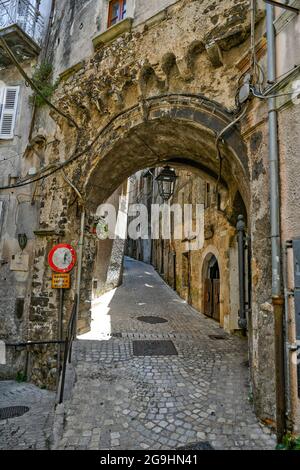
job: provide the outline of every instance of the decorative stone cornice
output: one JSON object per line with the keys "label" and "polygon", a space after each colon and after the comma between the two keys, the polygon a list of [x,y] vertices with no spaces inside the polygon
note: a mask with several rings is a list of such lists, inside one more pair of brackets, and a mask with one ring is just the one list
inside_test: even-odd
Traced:
{"label": "decorative stone cornice", "polygon": [[112,26],[102,33],[94,38],[93,41],[94,48],[96,49],[102,46],[102,45],[110,43],[119,36],[127,32],[130,32],[132,28],[133,18],[128,17],[130,18],[125,18],[125,19]]}

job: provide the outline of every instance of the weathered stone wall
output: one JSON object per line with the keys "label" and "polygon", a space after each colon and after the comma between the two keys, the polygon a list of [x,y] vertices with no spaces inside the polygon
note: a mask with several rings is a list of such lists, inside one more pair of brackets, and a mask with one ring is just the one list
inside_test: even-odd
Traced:
{"label": "weathered stone wall", "polygon": [[[31,293],[32,270],[35,246],[35,237],[34,232],[38,224],[38,218],[41,194],[34,185],[21,188],[2,190],[0,196],[0,335],[0,339],[11,342],[17,342],[28,338],[28,315]],[[33,107],[29,100],[32,92],[13,64],[0,68],[0,86],[20,86],[15,126],[13,139],[0,140],[0,186],[14,185],[21,178],[27,177],[30,168],[38,168],[43,161],[44,156],[39,144],[32,139],[31,129],[33,114]],[[20,349],[9,348],[7,352],[6,366],[0,366],[0,377],[7,377],[14,378],[18,372],[24,373],[25,357],[25,352]],[[45,24],[44,34],[45,36],[51,5],[50,0],[42,0],[40,8]],[[27,74],[31,75],[38,61],[37,57],[22,62],[22,66]],[[26,234],[28,242],[21,256],[21,251],[18,241],[19,234]]]}
{"label": "weathered stone wall", "polygon": [[[0,198],[1,212],[0,223],[0,339],[12,342],[21,340],[27,335],[27,313],[30,301],[31,277],[31,268],[33,260],[35,244],[34,230],[37,224],[40,196],[30,187],[18,189],[1,191]],[[0,141],[0,186],[14,184],[19,178],[27,175],[29,168],[36,166],[39,162],[39,157],[29,150],[22,159],[27,146],[32,114],[32,108],[29,103],[30,90],[26,87],[23,80],[12,65],[0,71],[0,80],[7,86],[20,86],[17,113],[13,139]],[[24,355],[17,352],[13,349],[9,349],[7,356],[7,366],[0,366],[0,376],[9,377],[15,377],[17,373],[24,370]],[[13,267],[11,262],[22,253],[18,242],[18,234],[26,234],[28,242],[23,254],[24,263],[21,263],[21,267]],[[29,72],[35,61],[24,63],[25,70]]]}
{"label": "weathered stone wall", "polygon": [[[271,301],[267,181],[266,162],[258,163],[257,171],[250,161],[251,155],[241,138],[238,128],[228,134],[222,147],[223,160],[222,173],[216,155],[215,136],[234,119],[235,97],[241,70],[237,65],[248,50],[250,22],[247,1],[228,0],[221,2],[183,0],[170,5],[157,21],[138,24],[109,43],[98,42],[95,52],[89,43],[91,58],[64,76],[55,96],[56,104],[76,120],[80,130],[70,126],[66,120],[51,111],[52,120],[44,117],[43,126],[47,136],[46,163],[62,162],[77,154],[89,144],[93,144],[83,155],[66,168],[68,176],[83,195],[87,211],[93,211],[114,192],[127,177],[142,168],[160,166],[166,161],[174,161],[183,166],[192,165],[214,183],[219,178],[221,188],[229,198],[239,190],[247,206],[253,246],[253,300],[251,341],[253,382],[255,399],[260,417],[273,419],[274,415],[274,365],[272,345],[272,312],[264,305]],[[36,278],[32,293],[29,333],[33,339],[56,334],[57,305],[50,287],[51,274],[46,261],[47,253],[55,241],[67,241],[77,246],[81,209],[73,190],[64,182],[63,175],[59,172],[44,183],[40,225],[43,235],[36,243],[34,267]],[[59,13],[52,35],[52,58],[58,74],[71,64],[68,33],[69,23],[64,22],[63,10]],[[87,326],[89,306],[86,301],[91,299],[91,275],[95,252],[95,241],[90,237],[86,237],[80,315],[81,325]],[[51,382],[51,376],[44,377],[36,366],[34,378],[37,382]],[[66,297],[66,319],[70,310],[73,290]],[[77,22],[82,11],[73,7],[73,23]],[[57,39],[60,34],[64,35],[63,45],[58,48]],[[246,121],[243,128],[246,140],[250,123]],[[252,188],[252,174],[259,174]],[[261,201],[261,194],[267,199]],[[270,380],[265,380],[264,372]]]}

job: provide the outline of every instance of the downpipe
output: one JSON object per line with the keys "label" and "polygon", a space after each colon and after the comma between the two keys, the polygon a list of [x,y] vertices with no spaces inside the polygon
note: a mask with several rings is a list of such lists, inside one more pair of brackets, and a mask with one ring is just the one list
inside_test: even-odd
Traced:
{"label": "downpipe", "polygon": [[82,206],[80,234],[78,248],[78,265],[77,272],[76,289],[77,299],[78,299],[76,307],[76,319],[75,323],[76,327],[76,332],[78,329],[78,323],[80,304],[80,292],[81,288],[82,270],[83,256],[84,242],[84,238],[85,222],[86,212],[84,206]]}
{"label": "downpipe", "polygon": [[239,276],[239,306],[240,304],[239,313],[239,320],[238,322],[239,326],[242,330],[244,335],[246,335],[247,325],[247,321],[245,303],[246,298],[245,293],[246,289],[245,282],[245,228],[246,226],[243,215],[239,215],[237,224],[236,229],[237,227],[238,254]]}
{"label": "downpipe", "polygon": [[[271,96],[268,100],[269,151],[270,193],[271,236],[272,256],[272,300],[274,316],[275,356],[276,404],[276,415],[277,441],[281,443],[286,429],[285,377],[284,352],[283,318],[284,316],[284,299],[282,291],[281,256],[280,224],[279,167],[278,128],[278,119],[276,107],[276,99]],[[267,50],[268,68],[268,81],[271,83],[276,80],[276,42],[274,24],[274,7],[270,4],[266,4],[266,11]]]}

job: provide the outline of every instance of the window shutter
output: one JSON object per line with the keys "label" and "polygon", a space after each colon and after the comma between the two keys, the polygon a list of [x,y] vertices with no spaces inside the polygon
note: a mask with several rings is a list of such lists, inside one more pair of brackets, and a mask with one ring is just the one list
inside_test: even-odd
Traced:
{"label": "window shutter", "polygon": [[2,109],[0,121],[0,139],[13,139],[14,135],[14,130],[16,118],[18,100],[19,92],[19,87],[6,87],[4,90],[4,94],[2,102]]}

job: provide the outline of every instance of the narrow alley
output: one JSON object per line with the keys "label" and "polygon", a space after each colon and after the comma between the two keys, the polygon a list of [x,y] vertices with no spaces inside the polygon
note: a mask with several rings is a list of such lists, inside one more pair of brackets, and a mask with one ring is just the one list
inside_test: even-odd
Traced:
{"label": "narrow alley", "polygon": [[73,362],[75,382],[70,396],[64,405],[64,410],[58,408],[56,415],[54,448],[63,449],[125,450],[146,449],[275,449],[275,438],[268,428],[259,423],[253,411],[249,383],[246,339],[228,335],[212,320],[200,314],[189,306],[168,287],[150,265],[125,258],[124,282],[122,286],[106,294],[94,302],[92,328],[91,332],[80,337],[74,345]]}

